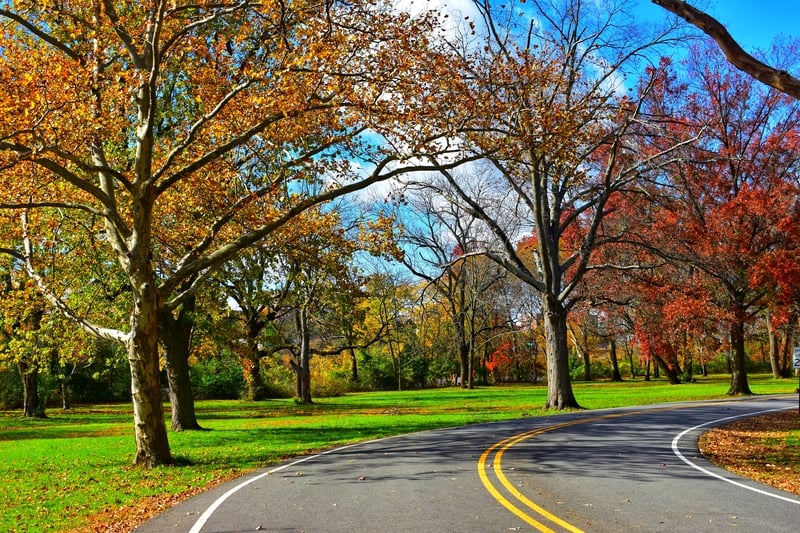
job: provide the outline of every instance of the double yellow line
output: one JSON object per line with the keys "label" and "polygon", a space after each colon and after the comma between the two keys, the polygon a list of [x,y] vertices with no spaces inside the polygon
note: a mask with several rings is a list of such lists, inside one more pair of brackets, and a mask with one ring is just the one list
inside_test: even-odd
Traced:
{"label": "double yellow line", "polygon": [[[505,452],[519,443],[545,433],[567,427],[604,419],[615,418],[632,414],[631,412],[625,412],[580,419],[545,427],[515,435],[496,443],[484,451],[478,462],[478,471],[480,479],[487,490],[498,502],[515,515],[539,531],[547,533],[555,533],[555,530],[536,519],[529,512],[518,506],[520,504],[537,515],[541,519],[572,533],[584,533],[581,529],[552,514],[523,495],[508,479],[502,470],[502,459]],[[489,478],[487,471],[490,467],[495,476],[510,496],[514,498],[518,503],[514,503],[501,493]],[[493,463],[488,462],[493,455]]]}
{"label": "double yellow line", "polygon": [[[691,402],[670,405],[643,410],[626,411],[578,419],[517,434],[496,443],[484,451],[478,462],[478,471],[480,479],[487,490],[498,502],[515,515],[539,531],[549,533],[556,533],[554,529],[528,514],[532,511],[541,519],[564,530],[574,533],[584,533],[581,529],[552,514],[523,495],[508,479],[502,471],[502,459],[505,452],[519,443],[545,433],[563,428],[596,421],[640,414],[646,412],[658,412],[695,407],[702,404]],[[514,503],[504,496],[492,482],[487,472],[490,467],[495,476],[510,496],[519,503]],[[763,401],[769,400],[772,396],[760,398],[750,398],[750,400]],[[753,416],[759,413],[749,413],[730,418]],[[731,403],[737,400],[723,400],[718,403]],[[487,462],[494,455],[493,463]],[[526,507],[529,511],[524,510],[519,505]]]}

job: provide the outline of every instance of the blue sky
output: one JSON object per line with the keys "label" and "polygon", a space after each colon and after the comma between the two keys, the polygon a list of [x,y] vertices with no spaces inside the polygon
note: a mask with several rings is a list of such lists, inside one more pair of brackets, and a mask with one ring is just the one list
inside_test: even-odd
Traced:
{"label": "blue sky", "polygon": [[[768,49],[774,37],[779,35],[800,37],[800,0],[690,0],[689,3],[703,9],[725,25],[730,33],[746,50],[751,51],[757,48],[764,50]],[[665,12],[662,8],[654,5],[648,0],[638,0],[643,16],[650,18]]]}
{"label": "blue sky", "polygon": [[[800,37],[800,0],[689,0],[690,4],[702,9],[722,22],[746,50],[753,51],[757,48],[766,51],[770,46],[774,38],[779,35]],[[474,15],[474,7],[471,0],[394,0],[395,4],[403,6],[413,11],[421,9],[428,5],[436,6],[445,5],[464,14]],[[664,9],[651,3],[651,0],[631,0],[634,5],[638,4],[637,12],[643,19],[662,19],[668,14]]]}

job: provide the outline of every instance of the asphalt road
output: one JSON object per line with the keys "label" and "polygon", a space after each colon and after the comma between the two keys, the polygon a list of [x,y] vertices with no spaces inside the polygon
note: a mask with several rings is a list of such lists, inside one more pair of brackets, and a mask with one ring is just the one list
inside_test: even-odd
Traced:
{"label": "asphalt road", "polygon": [[706,462],[697,452],[697,437],[709,424],[768,411],[797,407],[797,397],[786,397],[665,405],[631,409],[580,412],[413,434],[341,448],[252,474],[202,493],[138,527],[137,533],[192,532],[242,532],[246,531],[350,533],[384,532],[632,531],[663,532],[787,532],[800,530],[800,498],[733,475]]}

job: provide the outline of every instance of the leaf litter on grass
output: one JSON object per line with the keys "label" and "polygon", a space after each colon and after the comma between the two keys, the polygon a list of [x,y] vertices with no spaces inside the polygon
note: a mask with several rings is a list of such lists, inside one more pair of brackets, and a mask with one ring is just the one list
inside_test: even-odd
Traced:
{"label": "leaf litter on grass", "polygon": [[766,484],[785,491],[800,495],[800,448],[797,444],[800,433],[800,416],[796,411],[792,410],[742,420],[712,429],[701,436],[699,444],[701,453],[716,465],[743,476]]}

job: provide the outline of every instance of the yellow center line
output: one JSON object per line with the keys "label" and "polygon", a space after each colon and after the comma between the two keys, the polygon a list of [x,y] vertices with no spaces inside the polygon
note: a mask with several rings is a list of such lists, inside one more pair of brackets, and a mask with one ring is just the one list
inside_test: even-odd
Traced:
{"label": "yellow center line", "polygon": [[494,486],[488,478],[485,465],[488,457],[494,450],[505,443],[507,441],[502,441],[485,450],[478,462],[478,471],[481,481],[492,497],[508,510],[521,519],[541,532],[550,533],[556,532],[536,520],[524,511],[518,508],[501,494]]}
{"label": "yellow center line", "polygon": [[515,515],[539,531],[546,533],[556,533],[553,529],[538,521],[506,498],[494,485],[487,475],[487,462],[494,452],[493,472],[502,485],[515,499],[540,517],[572,533],[584,533],[581,529],[551,513],[524,496],[508,479],[502,470],[502,458],[505,452],[516,445],[535,436],[559,429],[586,423],[650,412],[657,412],[683,408],[696,407],[695,403],[649,409],[608,414],[584,418],[540,428],[514,435],[496,443],[485,450],[478,461],[478,467],[479,477],[487,490],[498,502]]}

